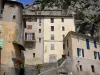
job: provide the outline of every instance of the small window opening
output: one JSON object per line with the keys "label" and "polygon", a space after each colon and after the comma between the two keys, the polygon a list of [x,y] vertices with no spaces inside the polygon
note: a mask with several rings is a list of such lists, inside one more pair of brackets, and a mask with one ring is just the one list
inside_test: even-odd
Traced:
{"label": "small window opening", "polygon": [[33,58],[35,58],[35,53],[33,53]]}
{"label": "small window opening", "polygon": [[93,65],[91,65],[92,72],[95,72],[95,69]]}

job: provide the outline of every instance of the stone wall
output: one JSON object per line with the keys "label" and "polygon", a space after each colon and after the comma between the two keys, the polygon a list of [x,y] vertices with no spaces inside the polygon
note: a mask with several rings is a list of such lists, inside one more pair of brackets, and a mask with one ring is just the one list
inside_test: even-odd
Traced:
{"label": "stone wall", "polygon": [[[99,66],[100,62],[96,60],[87,59],[77,58],[73,58],[67,57],[64,63],[56,68],[55,69],[51,69],[47,71],[45,71],[39,74],[40,75],[100,75],[99,69],[100,71],[100,64]],[[91,65],[94,65],[95,69],[95,72],[92,72],[91,69]],[[81,72],[80,67],[77,67],[77,66],[81,65],[82,65],[82,70]],[[77,64],[77,60],[79,63],[80,64]],[[79,68],[79,70],[77,69]]]}
{"label": "stone wall", "polygon": [[44,63],[46,64],[41,64],[40,67],[40,71],[36,69],[36,66],[34,65],[25,65],[25,75],[36,75],[45,71],[52,69],[57,68],[57,63]]}
{"label": "stone wall", "polygon": [[7,75],[10,75],[9,68],[7,65],[3,65],[2,63],[0,70],[1,68],[0,75],[5,75],[3,74]]}

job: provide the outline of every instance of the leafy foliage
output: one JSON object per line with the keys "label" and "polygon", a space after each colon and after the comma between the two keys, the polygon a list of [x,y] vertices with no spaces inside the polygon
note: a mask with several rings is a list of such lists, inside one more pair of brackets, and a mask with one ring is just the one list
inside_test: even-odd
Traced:
{"label": "leafy foliage", "polygon": [[75,15],[75,21],[77,30],[76,28],[76,30],[81,33],[85,34],[89,33],[92,35],[90,36],[98,37],[98,33],[100,28],[99,27],[100,21],[99,23],[100,19],[100,4],[99,6],[100,1],[98,0],[38,0],[36,1],[40,1],[42,5],[42,9],[46,9],[44,8],[48,6],[49,7],[53,7],[55,6],[59,8],[57,9],[61,8],[64,12],[66,12],[67,15],[69,15],[73,12],[75,12],[74,17]]}

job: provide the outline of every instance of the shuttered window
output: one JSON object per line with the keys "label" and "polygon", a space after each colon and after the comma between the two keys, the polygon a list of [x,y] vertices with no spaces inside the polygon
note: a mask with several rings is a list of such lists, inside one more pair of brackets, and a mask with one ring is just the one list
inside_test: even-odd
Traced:
{"label": "shuttered window", "polygon": [[84,58],[84,49],[82,49],[82,55]]}
{"label": "shuttered window", "polygon": [[94,59],[97,59],[97,54],[98,54],[95,50],[94,52]]}
{"label": "shuttered window", "polygon": [[81,56],[81,53],[80,48],[77,48],[77,56]]}
{"label": "shuttered window", "polygon": [[88,50],[90,50],[89,39],[86,39],[86,46]]}
{"label": "shuttered window", "polygon": [[98,55],[100,61],[100,52],[98,52]]}
{"label": "shuttered window", "polygon": [[77,56],[80,57],[84,57],[84,49],[77,48]]}
{"label": "shuttered window", "polygon": [[94,43],[94,47],[97,48],[97,45],[95,40]]}

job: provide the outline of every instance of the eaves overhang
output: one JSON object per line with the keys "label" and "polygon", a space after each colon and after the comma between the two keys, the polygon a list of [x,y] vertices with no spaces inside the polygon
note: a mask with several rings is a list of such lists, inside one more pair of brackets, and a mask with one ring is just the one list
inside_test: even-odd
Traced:
{"label": "eaves overhang", "polygon": [[20,49],[21,50],[26,51],[23,45],[20,44],[15,41],[13,41],[13,44],[17,45]]}

